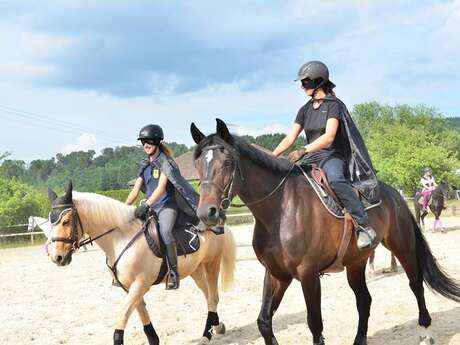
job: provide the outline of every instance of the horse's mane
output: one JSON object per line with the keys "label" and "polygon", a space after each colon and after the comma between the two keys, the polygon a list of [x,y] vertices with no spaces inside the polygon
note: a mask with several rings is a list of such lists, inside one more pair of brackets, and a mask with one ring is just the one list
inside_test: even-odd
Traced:
{"label": "horse's mane", "polygon": [[125,204],[119,201],[99,194],[91,193],[74,192],[72,194],[74,204],[84,224],[84,227],[95,228],[99,228],[103,227],[109,229],[114,227],[118,227],[134,219],[134,207]]}
{"label": "horse's mane", "polygon": [[279,158],[269,153],[265,152],[250,144],[243,138],[235,135],[232,136],[233,141],[232,145],[225,141],[216,134],[214,134],[205,138],[199,143],[194,152],[194,159],[198,158],[201,154],[204,148],[209,145],[216,144],[221,145],[228,150],[244,156],[248,158],[257,165],[274,173],[280,175],[285,175],[292,171],[292,163],[288,160],[284,158]]}

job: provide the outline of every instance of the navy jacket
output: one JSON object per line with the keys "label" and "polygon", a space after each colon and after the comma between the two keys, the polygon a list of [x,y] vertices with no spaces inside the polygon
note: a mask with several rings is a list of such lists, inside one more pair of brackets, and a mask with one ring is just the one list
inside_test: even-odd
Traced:
{"label": "navy jacket", "polygon": [[[155,166],[165,175],[175,188],[175,197],[179,210],[183,212],[187,217],[189,222],[196,224],[198,223],[198,219],[196,213],[199,201],[199,195],[185,178],[181,174],[176,162],[161,151],[160,152],[157,158],[154,162]],[[150,163],[147,157],[140,162],[140,173],[144,171]]]}

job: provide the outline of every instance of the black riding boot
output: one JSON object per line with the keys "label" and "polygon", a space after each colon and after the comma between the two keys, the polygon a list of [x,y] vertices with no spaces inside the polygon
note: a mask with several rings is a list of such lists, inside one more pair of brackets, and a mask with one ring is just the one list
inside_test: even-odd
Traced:
{"label": "black riding boot", "polygon": [[177,269],[177,251],[176,242],[172,242],[171,244],[165,245],[166,249],[166,258],[169,272],[166,281],[166,290],[171,290],[179,288],[179,282],[180,280]]}

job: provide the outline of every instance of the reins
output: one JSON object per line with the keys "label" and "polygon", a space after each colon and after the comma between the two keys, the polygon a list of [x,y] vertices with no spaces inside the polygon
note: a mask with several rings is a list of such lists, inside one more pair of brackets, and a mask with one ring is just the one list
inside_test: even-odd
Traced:
{"label": "reins", "polygon": [[50,224],[54,225],[59,222],[63,215],[69,210],[73,213],[72,222],[72,230],[70,238],[62,237],[51,237],[51,242],[60,242],[72,244],[72,246],[75,251],[79,249],[79,248],[88,244],[92,245],[94,241],[112,232],[119,227],[112,228],[101,234],[93,238],[91,237],[78,241],[78,224],[79,226],[83,237],[84,232],[82,222],[78,212],[74,204],[58,204],[51,207],[54,209],[68,207],[62,211],[57,221]]}
{"label": "reins", "polygon": [[[210,179],[203,180],[200,184],[203,185],[209,184],[214,186],[221,192],[223,197],[219,206],[224,210],[228,209],[230,206],[235,207],[245,207],[254,205],[259,203],[269,198],[276,193],[278,189],[282,186],[293,170],[296,166],[296,164],[292,164],[290,168],[286,174],[276,186],[266,195],[258,200],[247,202],[243,204],[235,204],[231,202],[234,196],[233,190],[235,177],[237,170],[239,174],[242,181],[244,181],[244,177],[241,170],[239,157],[235,157],[236,154],[234,149],[230,151],[234,165],[231,178],[228,184],[223,187],[219,185]],[[203,152],[220,148],[227,149],[224,145],[212,145],[202,149]]]}

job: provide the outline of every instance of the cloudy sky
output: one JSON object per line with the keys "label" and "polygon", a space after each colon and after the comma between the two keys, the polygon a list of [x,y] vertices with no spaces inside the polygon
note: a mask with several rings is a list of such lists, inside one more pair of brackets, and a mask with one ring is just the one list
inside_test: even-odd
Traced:
{"label": "cloudy sky", "polygon": [[157,123],[163,126],[168,140],[191,144],[189,125],[194,120],[204,132],[212,132],[217,116],[234,125],[233,130],[238,133],[256,135],[267,132],[286,131],[291,125],[298,109],[307,99],[293,80],[300,65],[309,60],[322,60],[329,66],[332,80],[337,84],[337,93],[351,109],[354,104],[374,100],[390,104],[405,103],[414,105],[422,103],[434,107],[447,116],[460,116],[460,1],[319,1],[286,0],[282,1],[147,1],[134,0],[123,2],[86,0],[50,1],[0,1],[0,40],[2,47],[0,58],[0,152],[12,152],[11,158],[29,161],[39,158],[50,158],[57,153],[134,144],[139,128],[148,123]]}

